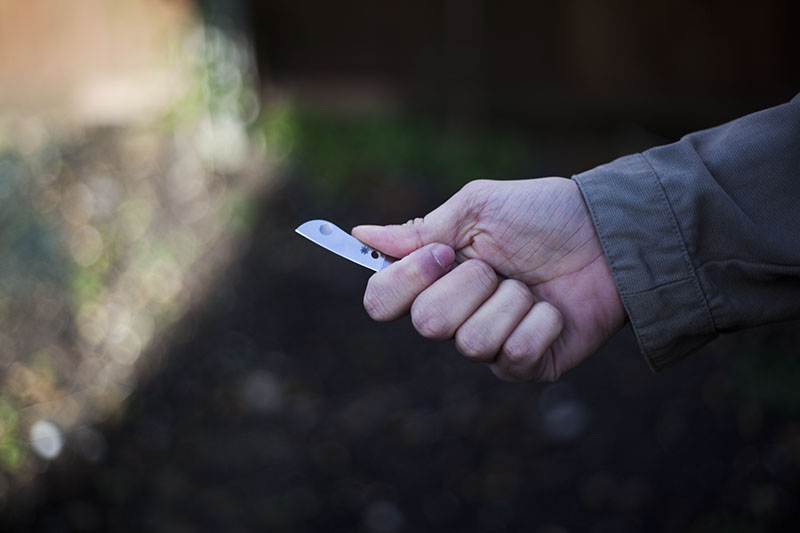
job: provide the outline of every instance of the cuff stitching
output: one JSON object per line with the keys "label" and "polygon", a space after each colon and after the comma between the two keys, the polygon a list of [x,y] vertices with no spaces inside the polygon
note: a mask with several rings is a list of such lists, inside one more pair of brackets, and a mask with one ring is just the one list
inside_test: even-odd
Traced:
{"label": "cuff stitching", "polygon": [[658,192],[667,208],[669,212],[672,229],[677,239],[681,249],[681,253],[687,268],[688,273],[688,277],[681,280],[674,280],[673,282],[684,281],[682,280],[691,279],[696,294],[702,303],[707,318],[714,332],[717,331],[706,296],[701,287],[698,278],[687,249],[673,210],[659,177],[657,173],[651,164],[643,154],[637,154],[643,159],[655,180],[658,187]]}
{"label": "cuff stitching", "polygon": [[651,371],[656,372],[658,367],[655,361],[650,358],[647,348],[649,341],[643,333],[636,315],[631,311],[632,307],[628,297],[646,291],[638,291],[633,293],[627,292],[623,292],[621,287],[617,281],[619,277],[618,269],[611,255],[607,254],[606,251],[611,249],[607,242],[606,233],[600,219],[596,215],[593,202],[588,201],[583,191],[580,181],[573,176],[572,178],[577,184],[586,205],[595,228],[595,232],[599,239],[605,256],[613,275],[615,282],[620,293],[620,297],[626,312],[627,317],[632,327],[633,331],[647,364]]}

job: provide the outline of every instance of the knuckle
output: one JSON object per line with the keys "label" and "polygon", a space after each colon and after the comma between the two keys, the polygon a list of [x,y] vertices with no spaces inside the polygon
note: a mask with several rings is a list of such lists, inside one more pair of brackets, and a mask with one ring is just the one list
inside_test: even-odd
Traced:
{"label": "knuckle", "polygon": [[520,301],[524,302],[526,307],[530,308],[534,303],[534,298],[528,286],[524,283],[515,279],[504,279],[500,284],[500,288],[511,293],[512,297],[515,301]]}
{"label": "knuckle", "polygon": [[424,242],[421,235],[421,227],[424,223],[424,218],[418,218],[412,219],[406,222],[403,226],[410,228],[414,230],[416,235],[417,248],[421,247]]}
{"label": "knuckle", "polygon": [[460,265],[464,268],[467,269],[470,274],[481,287],[488,291],[493,291],[497,285],[497,275],[493,268],[483,261],[476,259],[471,259]]}
{"label": "knuckle", "polygon": [[462,186],[458,193],[466,196],[470,196],[474,194],[483,187],[481,179],[477,179],[468,182]]}
{"label": "knuckle", "polygon": [[449,323],[441,310],[423,299],[421,302],[419,297],[412,305],[411,312],[412,323],[415,329],[424,337],[432,339],[444,339],[449,338],[452,334]]}
{"label": "knuckle", "polygon": [[420,262],[411,262],[402,266],[404,266],[403,275],[412,286],[424,287],[430,284],[430,282],[423,266]]}
{"label": "knuckle", "polygon": [[489,184],[491,180],[485,179],[476,179],[467,183],[461,188],[461,192],[467,195],[472,195],[484,190]]}
{"label": "knuckle", "polygon": [[456,348],[461,354],[470,359],[479,360],[485,360],[490,358],[494,355],[495,351],[489,344],[487,337],[479,332],[466,330],[462,328],[457,331],[455,336]]}
{"label": "knuckle", "polygon": [[374,276],[369,279],[364,295],[363,302],[365,310],[372,319],[378,321],[385,321],[392,319],[392,314],[385,301],[385,293],[379,281],[376,281]]}
{"label": "knuckle", "polygon": [[505,344],[502,350],[503,355],[510,364],[510,368],[519,368],[525,366],[537,358],[530,345],[514,339],[509,339]]}
{"label": "knuckle", "polygon": [[485,179],[478,179],[469,182],[462,187],[453,198],[458,197],[458,200],[467,206],[477,207],[485,204],[488,192],[493,187],[493,181]]}
{"label": "knuckle", "polygon": [[540,315],[542,323],[552,331],[560,331],[563,327],[563,318],[559,310],[551,304],[546,302],[537,303],[537,311]]}
{"label": "knuckle", "polygon": [[370,292],[366,292],[364,296],[363,303],[365,309],[367,313],[373,320],[380,321],[382,320],[385,314],[383,307],[380,301]]}

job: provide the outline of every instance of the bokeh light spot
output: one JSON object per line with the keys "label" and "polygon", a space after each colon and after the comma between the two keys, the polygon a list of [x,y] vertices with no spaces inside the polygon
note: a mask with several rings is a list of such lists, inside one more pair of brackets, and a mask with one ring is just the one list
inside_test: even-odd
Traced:
{"label": "bokeh light spot", "polygon": [[90,225],[83,225],[74,232],[70,241],[70,251],[75,262],[84,267],[93,265],[99,258],[103,251],[104,244],[102,237],[97,229]]}
{"label": "bokeh light spot", "polygon": [[64,444],[62,432],[58,426],[51,422],[46,420],[39,420],[33,424],[30,430],[30,442],[33,449],[36,454],[45,459],[53,459],[61,453]]}

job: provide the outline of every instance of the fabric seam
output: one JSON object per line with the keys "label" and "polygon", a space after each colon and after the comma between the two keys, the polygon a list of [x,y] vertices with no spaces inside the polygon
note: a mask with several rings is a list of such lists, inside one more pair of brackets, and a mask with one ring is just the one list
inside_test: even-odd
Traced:
{"label": "fabric seam", "polygon": [[709,304],[701,286],[687,249],[673,210],[659,177],[649,160],[642,154],[637,154],[644,160],[655,179],[658,186],[658,190],[661,197],[669,212],[673,231],[679,242],[682,255],[688,271],[689,276],[696,293],[703,305],[707,319],[712,328],[712,332],[716,332],[717,328],[710,310]]}

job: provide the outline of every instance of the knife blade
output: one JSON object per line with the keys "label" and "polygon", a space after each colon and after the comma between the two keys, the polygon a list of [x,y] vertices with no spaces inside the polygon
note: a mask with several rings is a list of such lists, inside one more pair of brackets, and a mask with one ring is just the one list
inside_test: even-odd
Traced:
{"label": "knife blade", "polygon": [[366,245],[327,220],[315,219],[301,224],[295,231],[318,245],[342,257],[374,271],[379,271],[393,263],[396,259],[386,256],[381,252]]}

